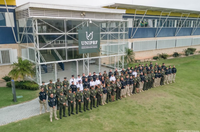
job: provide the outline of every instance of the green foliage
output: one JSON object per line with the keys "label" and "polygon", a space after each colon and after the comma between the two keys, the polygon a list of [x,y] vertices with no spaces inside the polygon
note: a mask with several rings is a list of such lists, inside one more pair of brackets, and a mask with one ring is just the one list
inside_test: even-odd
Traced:
{"label": "green foliage", "polygon": [[180,56],[178,52],[174,52],[173,55],[173,57],[179,57]]}
{"label": "green foliage", "polygon": [[159,56],[154,56],[153,58],[154,60],[158,60],[159,58]]}
{"label": "green foliage", "polygon": [[194,53],[196,50],[196,48],[188,48],[184,50],[186,56],[188,56],[194,54]]}
{"label": "green foliage", "polygon": [[2,79],[6,81],[6,82],[11,81],[11,77],[7,76],[4,76]]}
{"label": "green foliage", "polygon": [[124,63],[127,64],[133,62],[134,62],[135,55],[132,49],[127,48],[125,49],[126,51],[126,55],[124,57]]}
{"label": "green foliage", "polygon": [[167,59],[169,55],[165,53],[161,53],[163,54],[159,54],[159,58]]}
{"label": "green foliage", "polygon": [[22,80],[24,80],[24,77],[27,76],[33,76],[35,75],[34,64],[28,60],[22,60],[22,58],[18,57],[18,63],[13,63],[12,65],[12,69],[9,73],[8,75],[15,79],[15,80],[19,78]]}
{"label": "green foliage", "polygon": [[[34,82],[28,81],[15,81],[15,85],[16,89],[21,89],[34,90],[38,90],[39,89],[39,85]],[[11,87],[11,82],[7,82],[6,86],[9,87]]]}

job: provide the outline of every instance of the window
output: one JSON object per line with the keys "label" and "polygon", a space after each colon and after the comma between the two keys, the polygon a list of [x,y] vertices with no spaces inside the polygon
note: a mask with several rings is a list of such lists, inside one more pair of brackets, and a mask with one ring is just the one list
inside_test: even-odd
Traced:
{"label": "window", "polygon": [[0,53],[0,64],[10,64],[11,63],[10,58],[10,51],[8,50],[1,50]]}
{"label": "window", "polygon": [[6,24],[5,13],[1,13],[0,11],[0,26],[6,26]]}

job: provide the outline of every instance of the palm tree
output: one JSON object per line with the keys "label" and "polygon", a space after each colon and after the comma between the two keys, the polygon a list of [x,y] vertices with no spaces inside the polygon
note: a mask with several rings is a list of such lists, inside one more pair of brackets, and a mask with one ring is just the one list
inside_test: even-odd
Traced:
{"label": "palm tree", "polygon": [[132,49],[126,48],[125,50],[127,51],[125,52],[126,54],[124,57],[124,63],[128,64],[129,63],[133,62],[134,60],[135,55]]}
{"label": "palm tree", "polygon": [[22,58],[20,57],[18,57],[18,63],[14,63],[11,65],[12,69],[9,73],[8,75],[12,77],[12,78],[16,80],[17,79],[19,78],[24,81],[25,76],[31,76],[31,77],[35,75],[34,64],[28,60],[22,60]]}

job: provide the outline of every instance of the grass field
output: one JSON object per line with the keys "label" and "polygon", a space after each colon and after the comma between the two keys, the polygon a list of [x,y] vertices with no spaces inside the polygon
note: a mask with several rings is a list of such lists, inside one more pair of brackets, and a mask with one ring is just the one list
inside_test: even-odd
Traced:
{"label": "grass field", "polygon": [[83,114],[75,115],[57,121],[53,120],[52,124],[49,120],[49,113],[44,114],[27,119],[0,127],[0,132],[39,132],[37,131],[50,132],[91,132],[105,131],[114,132],[177,132],[177,130],[196,130],[200,131],[200,87],[199,89],[200,83],[200,55],[196,56],[192,56],[185,58],[179,58],[167,60],[157,61],[159,63],[164,62],[168,65],[176,65],[178,71],[176,79],[176,83],[171,84],[160,87],[154,88],[147,91],[124,99],[120,101],[116,101],[112,103],[106,105],[88,112],[84,112]]}
{"label": "grass field", "polygon": [[39,92],[39,90],[34,91],[28,90],[16,89],[16,95],[19,96],[23,96],[23,98],[19,98],[18,97],[17,102],[14,102],[12,101],[13,97],[12,93],[12,89],[7,87],[0,87],[0,95],[1,93],[0,100],[0,108],[3,107],[7,106],[21,103],[27,101],[31,100],[37,97]]}

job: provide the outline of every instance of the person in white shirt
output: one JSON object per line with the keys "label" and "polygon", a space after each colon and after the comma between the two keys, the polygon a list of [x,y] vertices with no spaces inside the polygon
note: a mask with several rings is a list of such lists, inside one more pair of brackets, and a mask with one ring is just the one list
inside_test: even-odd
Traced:
{"label": "person in white shirt", "polygon": [[72,75],[72,78],[70,80],[70,84],[71,86],[73,81],[75,85],[76,83],[77,85],[76,81],[77,82],[75,78],[74,79],[74,75]]}
{"label": "person in white shirt", "polygon": [[112,72],[110,79],[111,83],[113,80],[115,83],[116,79],[115,77]]}
{"label": "person in white shirt", "polygon": [[78,88],[79,86],[79,90],[82,91],[83,91],[83,86],[81,80],[79,80],[77,86]]}
{"label": "person in white shirt", "polygon": [[78,85],[79,80],[80,81],[81,81],[82,84],[82,79],[79,74],[76,80]]}
{"label": "person in white shirt", "polygon": [[90,89],[93,85],[94,88],[96,84],[93,80],[94,79],[91,79],[90,84]]}
{"label": "person in white shirt", "polygon": [[137,72],[134,70],[132,74],[133,75],[136,77],[137,77]]}
{"label": "person in white shirt", "polygon": [[100,84],[101,84],[101,82],[97,76],[95,83],[96,86]]}

